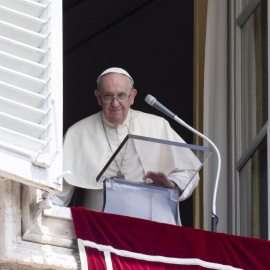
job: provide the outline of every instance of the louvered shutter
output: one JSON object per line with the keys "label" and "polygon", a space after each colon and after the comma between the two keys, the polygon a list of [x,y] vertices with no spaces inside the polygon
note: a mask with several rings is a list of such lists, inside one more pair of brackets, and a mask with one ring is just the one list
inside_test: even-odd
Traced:
{"label": "louvered shutter", "polygon": [[0,0],[0,175],[2,179],[10,179],[41,188],[50,192],[61,189],[60,179],[58,175],[62,174],[62,159],[61,155],[62,145],[62,90],[63,86],[62,71],[62,0]]}

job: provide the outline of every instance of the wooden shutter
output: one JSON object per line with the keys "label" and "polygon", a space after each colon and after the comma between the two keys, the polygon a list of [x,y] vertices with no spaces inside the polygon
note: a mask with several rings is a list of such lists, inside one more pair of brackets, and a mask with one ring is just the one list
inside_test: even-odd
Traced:
{"label": "wooden shutter", "polygon": [[52,191],[61,189],[61,179],[57,177],[62,173],[62,84],[62,0],[0,0],[0,176],[4,179],[10,179],[41,188],[45,190]]}

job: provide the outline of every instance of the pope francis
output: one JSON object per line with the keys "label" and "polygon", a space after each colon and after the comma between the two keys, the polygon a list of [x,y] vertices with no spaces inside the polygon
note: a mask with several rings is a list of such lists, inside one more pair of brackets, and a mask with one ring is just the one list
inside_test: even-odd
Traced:
{"label": "pope francis", "polygon": [[[51,196],[54,205],[67,206],[69,203],[76,187],[80,187],[84,189],[83,204],[82,206],[90,210],[98,211],[102,211],[103,203],[103,186],[96,182],[96,178],[117,148],[128,134],[136,135],[177,142],[184,143],[181,137],[172,129],[167,121],[160,117],[134,110],[130,108],[133,104],[138,90],[133,88],[134,83],[133,79],[128,72],[121,68],[114,67],[105,70],[97,79],[97,88],[94,92],[98,102],[102,109],[101,111],[78,122],[69,128],[65,136],[63,151],[64,161],[63,159],[64,171],[71,171],[71,175],[67,176],[63,184],[63,191],[56,195]],[[134,153],[123,158],[126,164],[125,171],[119,169],[119,164],[115,163],[116,169],[126,176],[126,179],[136,176],[135,180],[142,183],[150,179],[154,185],[178,189],[180,194],[179,200],[183,200],[189,197],[197,185],[199,180],[199,176],[191,177],[195,174],[190,167],[185,165],[178,171],[163,170],[162,172],[153,170],[149,171],[145,171],[140,159],[134,160]],[[175,223],[169,218],[167,222],[163,217],[160,222]],[[128,157],[133,157],[129,162]],[[145,163],[148,157],[144,157]]]}

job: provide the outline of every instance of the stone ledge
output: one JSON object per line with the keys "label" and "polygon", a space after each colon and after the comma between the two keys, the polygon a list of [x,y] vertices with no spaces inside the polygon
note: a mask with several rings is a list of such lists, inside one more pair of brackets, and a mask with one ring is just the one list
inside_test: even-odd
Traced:
{"label": "stone ledge", "polygon": [[0,254],[0,262],[1,270],[5,267],[5,268],[9,270],[14,269],[18,270],[29,269],[45,269],[56,270],[73,269],[75,270],[80,269],[80,261],[78,249],[72,249],[47,245],[39,244],[18,239],[11,250],[5,254]]}

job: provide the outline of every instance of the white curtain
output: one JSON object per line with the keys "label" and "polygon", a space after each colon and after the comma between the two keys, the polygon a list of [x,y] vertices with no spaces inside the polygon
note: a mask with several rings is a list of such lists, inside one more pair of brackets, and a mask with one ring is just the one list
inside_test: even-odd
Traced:
{"label": "white curtain", "polygon": [[[216,207],[219,220],[217,231],[222,232],[227,232],[227,169],[226,171],[227,163],[227,0],[208,0],[206,33],[205,56],[204,94],[204,128],[203,132],[207,136],[216,144],[220,152],[222,161]],[[204,166],[204,183],[203,187],[204,201],[204,230],[211,230],[211,218],[213,191],[216,177],[217,160],[215,152]]]}

